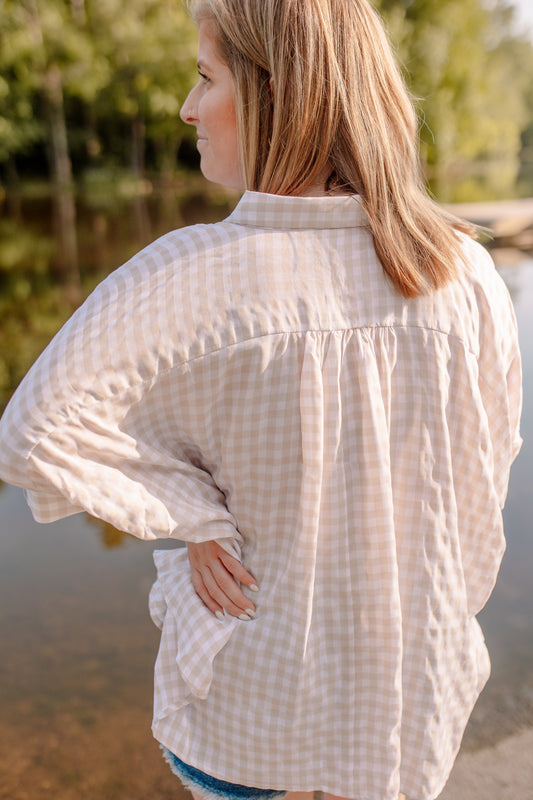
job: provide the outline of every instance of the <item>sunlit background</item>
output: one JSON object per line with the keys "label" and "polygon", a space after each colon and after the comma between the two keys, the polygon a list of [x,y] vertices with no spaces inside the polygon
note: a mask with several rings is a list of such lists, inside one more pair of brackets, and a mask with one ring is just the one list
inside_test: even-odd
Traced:
{"label": "sunlit background", "polygon": [[[204,180],[198,171],[193,132],[178,120],[180,103],[195,80],[195,29],[179,1],[171,0],[0,0],[0,410],[42,348],[98,281],[159,234],[182,225],[224,218],[238,198]],[[0,486],[0,800],[169,800],[182,794],[150,735],[152,673],[159,635],[147,617],[147,594],[154,576],[150,545],[136,541],[82,514],[45,527],[33,522],[20,489]],[[533,421],[533,200],[533,100],[533,3],[529,0],[382,0],[375,5],[381,10],[421,116],[421,154],[430,191],[443,203],[462,203],[461,213],[495,228],[492,252],[515,302],[524,359],[524,447],[514,467],[506,514],[508,545],[499,583],[481,619],[493,660],[493,676],[475,711],[464,742],[467,753],[533,726],[533,596],[530,590],[532,556],[530,480],[533,458],[529,435]]]}

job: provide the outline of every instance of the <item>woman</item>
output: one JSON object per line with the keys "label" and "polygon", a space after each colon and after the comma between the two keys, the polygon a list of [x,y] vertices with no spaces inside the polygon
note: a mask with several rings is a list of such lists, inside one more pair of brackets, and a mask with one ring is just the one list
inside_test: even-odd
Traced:
{"label": "woman", "polygon": [[151,614],[162,631],[155,678],[154,732],[174,770],[199,797],[246,799],[322,790],[331,796],[372,800],[431,800],[439,795],[452,767],[468,717],[490,671],[487,652],[475,617],[491,593],[504,547],[501,515],[511,463],[519,448],[520,366],[514,317],[508,295],[486,252],[469,237],[470,227],[446,214],[423,193],[417,160],[416,119],[379,20],[365,0],[207,0],[197,3],[200,80],[183,105],[182,118],[197,128],[202,170],[208,179],[247,191],[227,221],[170,232],[104,281],[51,343],[20,387],[1,421],[1,476],[26,488],[35,517],[46,522],[83,509],[141,538],[172,537],[186,541],[189,548],[155,553],[158,576],[150,597]]}

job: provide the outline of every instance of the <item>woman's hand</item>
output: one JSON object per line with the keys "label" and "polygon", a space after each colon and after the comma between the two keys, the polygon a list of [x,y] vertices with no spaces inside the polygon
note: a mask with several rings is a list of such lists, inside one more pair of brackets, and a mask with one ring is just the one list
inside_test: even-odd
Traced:
{"label": "woman's hand", "polygon": [[215,540],[201,543],[187,543],[188,555],[191,568],[193,586],[197,594],[207,607],[220,619],[224,619],[224,611],[243,620],[252,619],[255,614],[255,606],[242,592],[237,582],[244,584],[253,591],[258,591],[254,577],[246,571],[238,559],[231,556]]}

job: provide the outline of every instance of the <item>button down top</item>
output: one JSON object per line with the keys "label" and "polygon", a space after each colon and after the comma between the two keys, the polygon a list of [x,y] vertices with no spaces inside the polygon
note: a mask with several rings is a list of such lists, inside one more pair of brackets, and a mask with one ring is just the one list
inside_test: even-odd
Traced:
{"label": "button down top", "polygon": [[223,223],[194,226],[165,235],[109,276],[62,329],[19,387],[0,423],[0,476],[25,488],[35,518],[46,522],[83,509],[140,538],[174,537],[187,542],[214,539],[240,556],[260,585],[255,620],[216,619],[194,594],[185,550],[157,551],[158,579],[151,593],[151,613],[163,632],[156,667],[154,726],[155,737],[186,762],[224,780],[265,788],[326,791],[361,800],[395,800],[400,790],[420,800],[436,798],[449,774],[471,709],[489,673],[488,656],[475,617],[491,593],[504,547],[501,513],[511,464],[519,448],[520,365],[514,316],[507,291],[484,248],[464,238],[467,265],[456,282],[432,294],[407,300],[385,278],[357,197],[291,198],[248,192]]}

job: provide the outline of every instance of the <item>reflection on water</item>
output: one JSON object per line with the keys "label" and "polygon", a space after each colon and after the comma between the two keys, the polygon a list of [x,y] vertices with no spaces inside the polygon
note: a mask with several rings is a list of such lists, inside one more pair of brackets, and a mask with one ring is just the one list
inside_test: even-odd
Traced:
{"label": "reflection on water", "polygon": [[155,545],[127,538],[119,549],[102,547],[102,535],[108,545],[114,535],[94,524],[86,515],[77,515],[50,525],[39,525],[32,520],[21,491],[5,485],[0,493],[0,742],[0,799],[5,800],[80,800],[140,800],[184,797],[161,757],[150,733],[153,664],[159,637],[147,614],[147,595],[155,573],[150,555]]}
{"label": "reflection on water", "polygon": [[[53,335],[95,285],[112,269],[123,263],[136,252],[163,233],[186,224],[216,220],[226,215],[235,203],[236,198],[207,185],[200,176],[188,179],[172,189],[150,194],[148,184],[141,196],[131,194],[140,187],[123,182],[113,187],[93,181],[89,190],[75,201],[70,193],[51,194],[43,188],[38,196],[0,199],[0,409],[7,402],[12,390]],[[76,229],[66,223],[75,215]]]}
{"label": "reflection on water", "polygon": [[[119,533],[109,526],[81,514],[44,527],[34,522],[19,489],[0,485],[0,732],[0,800],[146,800],[168,800],[185,795],[162,760],[150,733],[153,665],[159,637],[148,616],[147,596],[154,574],[151,554],[155,546],[177,546],[169,542],[143,543]],[[475,747],[504,736],[521,724],[533,724],[533,594],[529,591],[533,546],[530,534],[533,510],[528,487],[533,469],[532,428],[533,416],[533,259],[517,260],[508,253],[497,254],[498,264],[512,293],[518,318],[524,361],[525,400],[523,430],[525,444],[514,467],[505,515],[508,545],[497,587],[481,617],[493,663],[493,676],[474,713],[465,741],[465,747]],[[91,216],[92,239],[82,229],[79,243],[90,241],[90,258],[106,258],[120,248],[109,234],[109,219],[102,210]],[[178,215],[178,206],[168,201],[167,214]],[[33,241],[45,252],[46,246],[37,238]],[[117,255],[116,264],[125,259]]]}

